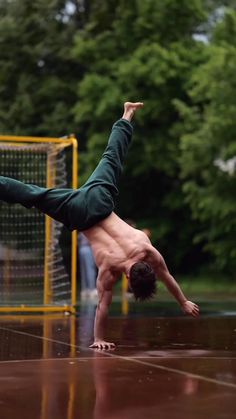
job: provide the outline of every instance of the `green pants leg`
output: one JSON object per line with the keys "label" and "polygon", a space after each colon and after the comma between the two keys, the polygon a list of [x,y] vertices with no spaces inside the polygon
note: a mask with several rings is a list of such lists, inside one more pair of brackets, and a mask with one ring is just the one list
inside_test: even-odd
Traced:
{"label": "green pants leg", "polygon": [[133,130],[132,125],[128,121],[124,119],[120,119],[113,125],[110,137],[109,136],[108,144],[97,167],[83,186],[82,188],[90,189],[97,185],[101,185],[106,187],[111,193],[114,198],[118,193],[118,184],[119,178],[123,168],[123,163],[127,153]]}
{"label": "green pants leg", "polygon": [[76,190],[70,189],[46,188],[42,188],[36,185],[26,184],[10,178],[0,176],[0,200],[10,203],[10,204],[19,203],[27,208],[36,207],[44,213],[61,222],[70,230],[77,229],[81,231],[91,227],[95,224],[108,216],[114,210],[114,199],[118,192],[118,181],[123,167],[123,163],[127,153],[129,144],[132,136],[132,125],[126,120],[120,118],[113,126],[106,149],[97,167],[84,185],[80,188]]}

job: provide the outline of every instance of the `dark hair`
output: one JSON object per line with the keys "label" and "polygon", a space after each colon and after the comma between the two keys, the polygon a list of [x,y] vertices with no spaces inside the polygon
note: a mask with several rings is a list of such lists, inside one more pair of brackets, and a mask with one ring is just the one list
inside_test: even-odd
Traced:
{"label": "dark hair", "polygon": [[154,272],[152,268],[148,263],[144,262],[137,262],[131,266],[129,278],[130,278],[130,285],[133,292],[136,300],[140,300],[141,301],[149,299],[153,297],[156,291],[156,277]]}

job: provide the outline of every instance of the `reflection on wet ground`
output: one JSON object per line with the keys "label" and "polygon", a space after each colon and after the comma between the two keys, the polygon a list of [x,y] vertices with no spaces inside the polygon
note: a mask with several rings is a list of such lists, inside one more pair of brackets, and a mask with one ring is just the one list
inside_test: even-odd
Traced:
{"label": "reflection on wet ground", "polygon": [[1,419],[14,419],[20,416],[25,419],[76,419],[132,419],[149,418],[178,419],[201,419],[210,415],[214,418],[235,418],[236,410],[235,396],[236,392],[236,313],[236,304],[226,305],[203,305],[203,315],[197,320],[182,316],[177,307],[163,303],[146,306],[131,304],[128,316],[119,315],[119,304],[114,304],[108,326],[108,339],[117,343],[117,350],[109,352],[92,351],[88,346],[92,340],[93,328],[94,305],[83,305],[80,309],[80,317],[69,317],[53,315],[35,316],[0,316],[0,415]]}

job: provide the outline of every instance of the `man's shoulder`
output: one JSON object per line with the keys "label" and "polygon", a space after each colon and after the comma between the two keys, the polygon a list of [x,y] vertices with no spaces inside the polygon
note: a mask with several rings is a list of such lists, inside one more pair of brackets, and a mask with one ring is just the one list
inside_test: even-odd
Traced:
{"label": "man's shoulder", "polygon": [[155,261],[155,265],[156,263],[160,263],[162,257],[159,251],[158,251],[151,243],[147,245],[146,248],[147,259],[149,259],[151,263],[151,261]]}

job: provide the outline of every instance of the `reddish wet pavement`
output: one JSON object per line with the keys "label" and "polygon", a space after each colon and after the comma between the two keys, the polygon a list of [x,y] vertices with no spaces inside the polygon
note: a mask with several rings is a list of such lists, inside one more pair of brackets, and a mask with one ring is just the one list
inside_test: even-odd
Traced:
{"label": "reddish wet pavement", "polygon": [[139,419],[143,418],[156,419],[202,419],[210,416],[215,419],[236,418],[236,316],[203,316],[198,320],[181,317],[156,317],[148,316],[114,317],[109,320],[108,339],[118,342],[117,350],[110,352],[101,352],[88,349],[92,332],[92,316],[83,316],[79,318],[54,316],[0,316],[0,336],[1,340],[0,357],[0,419],[7,419],[51,419],[55,418],[60,419]]}

